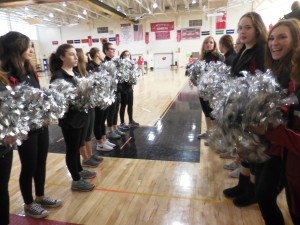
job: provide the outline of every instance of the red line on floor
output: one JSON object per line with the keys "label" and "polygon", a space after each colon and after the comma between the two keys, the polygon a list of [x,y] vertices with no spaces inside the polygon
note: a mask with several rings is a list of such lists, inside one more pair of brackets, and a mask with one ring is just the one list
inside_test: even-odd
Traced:
{"label": "red line on floor", "polygon": [[129,137],[127,141],[119,148],[122,149],[123,149],[126,144],[133,138],[131,137]]}
{"label": "red line on floor", "polygon": [[101,166],[97,172],[96,173],[96,177],[93,178],[89,180],[89,181],[91,184],[104,169],[105,169],[104,166]]}

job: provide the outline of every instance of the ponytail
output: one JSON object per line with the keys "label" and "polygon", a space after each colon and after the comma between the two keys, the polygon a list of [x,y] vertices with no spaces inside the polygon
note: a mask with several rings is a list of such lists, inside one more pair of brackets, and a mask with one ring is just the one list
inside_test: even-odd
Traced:
{"label": "ponytail", "polygon": [[68,44],[62,44],[57,48],[56,52],[51,54],[49,60],[49,67],[51,74],[53,74],[57,71],[63,66],[63,62],[60,58],[61,56],[65,56],[66,51],[71,48],[75,48],[72,45]]}

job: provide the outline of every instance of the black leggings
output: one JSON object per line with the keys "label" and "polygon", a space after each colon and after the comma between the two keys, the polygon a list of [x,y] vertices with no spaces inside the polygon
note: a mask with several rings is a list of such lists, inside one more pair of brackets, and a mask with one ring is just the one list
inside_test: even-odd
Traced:
{"label": "black leggings", "polygon": [[283,187],[279,187],[281,177],[282,159],[279,157],[272,156],[269,160],[263,163],[256,167],[256,196],[259,206],[261,212],[264,219],[266,225],[284,225],[284,219],[282,214],[277,204],[277,197],[281,191],[282,191]]}
{"label": "black leggings", "polygon": [[83,147],[85,144],[85,142],[91,141],[91,137],[94,126],[95,118],[95,109],[93,108],[88,111],[88,120],[85,126],[84,133],[84,139],[82,145]]}
{"label": "black leggings", "polygon": [[300,215],[296,215],[292,210],[292,205],[290,192],[288,186],[286,186],[285,189],[286,193],[286,197],[289,210],[292,220],[294,224],[295,225],[300,225]]}
{"label": "black leggings", "polygon": [[85,127],[76,129],[72,128],[65,128],[61,128],[65,140],[66,148],[66,163],[73,180],[76,181],[80,180],[80,177],[79,172],[83,170],[81,165],[80,158],[80,149],[81,145],[84,140],[84,128]]}
{"label": "black leggings", "polygon": [[2,157],[0,155],[0,225],[5,225],[9,224],[9,198],[8,185],[12,166],[13,152],[14,151],[10,151],[7,153]]}
{"label": "black leggings", "polygon": [[202,108],[202,110],[205,115],[205,117],[209,117],[209,118],[213,119],[215,118],[211,117],[211,115],[210,115],[213,110],[209,105],[209,102],[204,100],[203,98],[199,97],[201,106]]}
{"label": "black leggings", "polygon": [[21,163],[21,171],[19,180],[20,188],[25,204],[30,204],[33,202],[32,189],[32,178],[34,178],[35,192],[36,196],[44,196],[44,189],[46,173],[46,162],[48,153],[49,139],[49,132],[48,127],[44,127],[32,132],[30,132],[27,140],[25,140],[21,146],[18,146],[18,150]]}
{"label": "black leggings", "polygon": [[120,92],[117,92],[116,94],[115,101],[112,105],[108,107],[107,121],[107,125],[108,127],[112,127],[113,125],[117,125],[118,115],[119,106],[120,100]]}
{"label": "black leggings", "polygon": [[124,119],[126,106],[127,104],[127,110],[129,118],[129,121],[133,121],[133,90],[131,86],[130,88],[121,92],[121,98],[120,117],[121,123],[124,123],[125,121]]}
{"label": "black leggings", "polygon": [[100,108],[96,107],[95,110],[94,128],[94,135],[98,141],[99,140],[102,139],[102,135],[103,137],[106,133],[105,128],[105,121],[107,117],[107,109],[103,110]]}

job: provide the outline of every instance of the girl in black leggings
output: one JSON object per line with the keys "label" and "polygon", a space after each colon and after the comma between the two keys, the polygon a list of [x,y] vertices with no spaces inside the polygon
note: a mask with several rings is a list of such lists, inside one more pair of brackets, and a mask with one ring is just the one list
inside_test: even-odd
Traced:
{"label": "girl in black leggings", "polygon": [[[61,127],[65,142],[66,146],[66,163],[69,171],[73,179],[71,189],[74,191],[89,191],[93,190],[94,184],[89,183],[84,179],[89,179],[95,177],[97,173],[86,170],[83,170],[81,165],[80,158],[80,149],[85,138],[85,134],[84,132],[86,123],[88,122],[88,115],[85,111],[80,111],[74,107],[75,106],[70,105],[68,110],[65,114],[63,118],[59,120],[59,126]],[[82,76],[73,69],[77,64],[78,60],[77,55],[75,48],[71,45],[67,44],[64,44],[59,46],[55,53],[51,54],[50,59],[50,70],[52,74],[50,83],[58,79],[62,79],[76,86],[76,81],[73,77],[78,76],[78,77]]]}
{"label": "girl in black leggings", "polygon": [[[18,150],[21,163],[21,170],[19,182],[22,195],[25,203],[24,206],[24,210],[26,215],[36,218],[42,218],[47,216],[48,214],[47,210],[42,209],[45,207],[56,207],[61,205],[61,201],[52,199],[48,197],[44,197],[44,189],[46,173],[46,163],[48,151],[49,137],[48,127],[46,125],[41,128],[29,131],[27,140],[23,141],[22,145],[18,146]],[[18,32],[10,32],[1,37],[1,55],[2,69],[9,72],[7,75],[11,86],[15,86],[23,82],[30,86],[37,88],[40,88],[38,77],[30,63],[33,53],[32,43],[28,37]],[[34,179],[36,199],[34,201],[32,194],[32,178]]]}
{"label": "girl in black leggings", "polygon": [[[14,138],[8,137],[1,140],[0,147],[0,210],[0,225],[8,225],[9,223],[9,198],[8,185],[12,166],[13,154],[13,148],[10,144],[15,144],[15,142]],[[0,72],[0,92],[6,90],[6,85],[8,85],[8,81],[5,73],[1,71]]]}
{"label": "girl in black leggings", "polygon": [[[209,36],[210,37],[205,38],[202,45],[201,54],[201,60],[203,60],[207,63],[208,63],[212,61],[216,62],[217,61],[224,61],[224,56],[219,53],[217,49],[217,44],[213,37]],[[206,127],[208,131],[213,125],[213,121],[214,119],[211,115],[212,110],[213,110],[210,106],[208,101],[206,101],[201,97],[199,97],[202,110],[205,116],[206,126]],[[206,138],[207,136],[207,132],[204,132],[198,135],[199,140],[201,138]]]}
{"label": "girl in black leggings", "polygon": [[[133,89],[132,84],[128,83],[129,82],[125,82],[121,84],[122,86],[120,93],[120,105],[121,103],[120,112],[120,118],[121,122],[120,127],[122,129],[128,129],[131,127],[138,127],[139,125],[139,123],[135,122],[133,119]],[[122,52],[120,56],[121,59],[131,59],[131,56],[129,51],[126,50]],[[129,121],[128,125],[125,124],[125,120],[124,120],[126,105],[129,119]]]}

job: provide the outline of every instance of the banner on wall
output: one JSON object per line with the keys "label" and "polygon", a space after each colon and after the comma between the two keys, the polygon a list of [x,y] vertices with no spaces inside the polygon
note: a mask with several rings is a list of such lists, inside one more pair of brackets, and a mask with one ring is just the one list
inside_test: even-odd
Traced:
{"label": "banner on wall", "polygon": [[112,37],[108,38],[109,42],[116,41],[116,38],[115,37]]}
{"label": "banner on wall", "polygon": [[92,41],[94,43],[98,43],[99,42],[99,38],[93,38]]}
{"label": "banner on wall", "polygon": [[88,43],[88,39],[81,39],[81,43]]}
{"label": "banner on wall", "polygon": [[152,23],[150,24],[151,28],[151,32],[169,31],[174,30],[174,22],[161,22],[157,23]]}
{"label": "banner on wall", "polygon": [[207,35],[210,35],[210,31],[203,31],[202,30],[201,35],[205,35],[203,36]]}
{"label": "banner on wall", "polygon": [[226,34],[234,34],[234,29],[228,29],[227,31],[226,29]]}
{"label": "banner on wall", "polygon": [[73,44],[75,42],[72,40],[67,40],[67,44]]}
{"label": "banner on wall", "polygon": [[52,41],[52,45],[58,45],[59,42],[57,41]]}
{"label": "banner on wall", "polygon": [[117,47],[118,46],[120,42],[120,39],[119,34],[116,34],[115,40],[116,42]]}
{"label": "banner on wall", "polygon": [[216,35],[221,35],[222,34],[223,35],[224,34],[224,30],[216,30]]}
{"label": "banner on wall", "polygon": [[82,42],[78,39],[76,40],[74,40],[74,44],[78,44]]}
{"label": "banner on wall", "polygon": [[92,45],[92,37],[90,36],[88,36],[88,44],[90,48]]}
{"label": "banner on wall", "polygon": [[200,38],[200,28],[186,28],[181,30],[182,32],[182,40],[198,39]]}
{"label": "banner on wall", "polygon": [[149,42],[149,32],[145,32],[145,43],[148,44]]}
{"label": "banner on wall", "polygon": [[165,31],[163,32],[156,32],[155,34],[156,40],[165,40],[170,39],[170,31]]}
{"label": "banner on wall", "polygon": [[216,19],[216,30],[221,29],[226,29],[226,22],[227,16],[225,12],[223,16],[217,16]]}
{"label": "banner on wall", "polygon": [[143,25],[133,25],[134,37],[134,41],[142,41],[143,39]]}
{"label": "banner on wall", "polygon": [[128,24],[121,24],[121,36],[120,38],[122,39],[122,43],[130,43],[132,40],[132,36],[131,25],[130,23]]}
{"label": "banner on wall", "polygon": [[181,30],[177,30],[177,41],[180,42],[182,37],[182,35]]}

